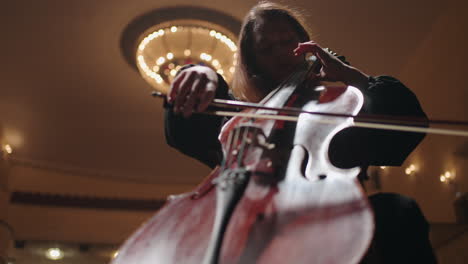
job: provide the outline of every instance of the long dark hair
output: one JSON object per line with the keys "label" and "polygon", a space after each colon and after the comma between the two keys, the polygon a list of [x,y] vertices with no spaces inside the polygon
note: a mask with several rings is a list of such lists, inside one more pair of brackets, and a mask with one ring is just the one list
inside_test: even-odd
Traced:
{"label": "long dark hair", "polygon": [[296,32],[301,42],[308,41],[310,38],[302,16],[300,12],[289,7],[268,1],[261,1],[248,12],[244,19],[240,33],[238,45],[240,49],[237,60],[236,69],[233,77],[232,92],[234,96],[241,100],[256,102],[264,97],[271,87],[265,87],[270,84],[262,78],[259,70],[256,65],[256,57],[254,51],[253,35],[255,34],[255,29],[259,19],[274,19],[276,20],[281,19],[292,25]]}

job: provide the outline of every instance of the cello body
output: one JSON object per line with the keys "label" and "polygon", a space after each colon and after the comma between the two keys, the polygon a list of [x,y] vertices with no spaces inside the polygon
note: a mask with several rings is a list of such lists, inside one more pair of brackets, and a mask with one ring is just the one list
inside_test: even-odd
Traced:
{"label": "cello body", "polygon": [[[172,196],[162,208],[136,231],[122,246],[112,264],[199,263],[246,264],[251,263],[358,263],[367,250],[373,234],[373,215],[366,197],[357,179],[360,168],[341,169],[331,165],[328,156],[328,147],[334,135],[343,129],[353,125],[353,118],[339,118],[338,122],[328,122],[326,117],[301,114],[295,126],[294,135],[287,144],[280,146],[270,142],[272,131],[284,125],[271,120],[261,120],[254,123],[240,118],[233,118],[223,127],[220,137],[226,159],[224,166],[216,168],[193,192]],[[214,235],[218,212],[221,196],[217,193],[222,185],[220,181],[226,170],[235,170],[241,168],[249,172],[249,177],[229,216],[215,260],[207,261],[207,251]],[[331,101],[321,102],[318,98],[300,103],[305,111],[357,114],[362,106],[363,99],[359,89],[348,87]],[[266,106],[286,105],[290,100],[292,92],[287,87],[264,102]],[[242,152],[242,163],[238,163],[241,144],[231,135],[236,129],[238,137],[251,143]],[[256,132],[245,132],[245,127],[254,127]],[[271,114],[279,114],[264,110],[259,110]]]}

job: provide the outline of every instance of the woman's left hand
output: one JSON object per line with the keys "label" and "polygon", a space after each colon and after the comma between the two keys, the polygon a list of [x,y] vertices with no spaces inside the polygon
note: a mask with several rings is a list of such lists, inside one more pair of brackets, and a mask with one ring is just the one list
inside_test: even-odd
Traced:
{"label": "woman's left hand", "polygon": [[322,81],[340,81],[345,83],[345,84],[354,86],[361,89],[365,89],[368,84],[368,80],[369,76],[365,74],[356,68],[346,64],[330,53],[322,48],[314,41],[308,41],[310,42],[299,43],[297,48],[293,51],[296,56],[299,56],[305,53],[310,52],[314,54],[321,63],[322,67],[319,73],[315,77]]}

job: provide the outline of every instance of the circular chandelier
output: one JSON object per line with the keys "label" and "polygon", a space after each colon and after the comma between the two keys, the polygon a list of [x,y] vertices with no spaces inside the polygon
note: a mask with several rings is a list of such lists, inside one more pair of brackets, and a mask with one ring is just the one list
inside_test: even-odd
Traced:
{"label": "circular chandelier", "polygon": [[137,44],[136,57],[136,64],[143,78],[156,90],[165,93],[168,91],[170,84],[182,66],[189,64],[195,64],[207,66],[213,69],[225,79],[229,83],[235,70],[237,51],[236,40],[233,35],[219,26],[199,21],[173,21],[152,27],[144,33]]}

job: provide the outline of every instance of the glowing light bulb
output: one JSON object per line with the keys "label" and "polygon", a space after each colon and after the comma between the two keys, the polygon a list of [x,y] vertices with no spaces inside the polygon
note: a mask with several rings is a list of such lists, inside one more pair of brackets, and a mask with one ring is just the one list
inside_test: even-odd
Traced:
{"label": "glowing light bulb", "polygon": [[441,175],[440,178],[441,183],[442,182],[446,182],[446,179],[444,175]]}
{"label": "glowing light bulb", "polygon": [[165,58],[163,57],[159,57],[156,62],[158,66],[163,64],[165,62]]}
{"label": "glowing light bulb", "polygon": [[174,54],[170,52],[166,54],[166,58],[170,60],[174,58]]}
{"label": "glowing light bulb", "polygon": [[62,259],[64,255],[62,250],[61,250],[58,248],[49,248],[46,252],[46,257],[53,260],[57,260]]}
{"label": "glowing light bulb", "polygon": [[205,53],[201,53],[200,55],[200,59],[207,61],[211,61],[212,58],[211,55]]}
{"label": "glowing light bulb", "polygon": [[451,178],[452,176],[451,172],[447,171],[446,171],[444,175],[446,179],[447,178]]}
{"label": "glowing light bulb", "polygon": [[186,56],[190,56],[191,55],[191,51],[189,49],[185,49],[187,50],[184,50],[184,55]]}
{"label": "glowing light bulb", "polygon": [[11,154],[13,150],[12,147],[8,144],[7,143],[4,147],[5,151],[9,154]]}
{"label": "glowing light bulb", "polygon": [[159,84],[161,84],[163,81],[163,77],[162,79],[161,75],[157,74],[155,78],[156,82]]}
{"label": "glowing light bulb", "polygon": [[410,166],[405,169],[405,173],[408,175],[409,175],[416,171],[416,166],[413,164],[410,165]]}
{"label": "glowing light bulb", "polygon": [[176,26],[172,26],[171,28],[171,32],[173,32],[173,33],[177,31],[177,27]]}

